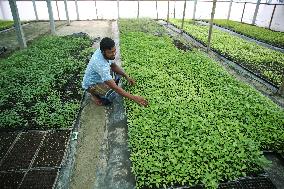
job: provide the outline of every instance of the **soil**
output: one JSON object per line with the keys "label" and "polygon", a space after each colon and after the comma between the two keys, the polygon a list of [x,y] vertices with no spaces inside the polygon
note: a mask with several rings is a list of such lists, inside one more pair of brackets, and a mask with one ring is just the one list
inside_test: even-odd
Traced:
{"label": "soil", "polygon": [[12,149],[3,160],[1,165],[0,166],[0,171],[3,170],[15,170],[28,169],[29,166],[43,138],[44,134],[40,132],[25,132],[27,133],[22,133],[21,135],[15,144]]}
{"label": "soil", "polygon": [[269,189],[276,189],[276,187],[275,187],[270,179],[265,177],[258,177],[256,178],[248,178],[241,180],[240,181],[240,182],[243,187],[243,188],[258,189],[262,188]]}
{"label": "soil", "polygon": [[46,135],[42,145],[34,162],[33,167],[60,167],[63,157],[65,153],[66,146],[68,142],[70,135],[71,131],[69,130],[63,130],[59,131],[49,131]]}
{"label": "soil", "polygon": [[179,40],[174,39],[174,41],[173,42],[176,47],[181,50],[186,51],[192,50],[188,45],[184,44]]}
{"label": "soil", "polygon": [[243,188],[240,183],[221,183],[223,184],[219,184],[218,189],[243,189]]}
{"label": "soil", "polygon": [[77,73],[74,73],[68,80],[66,84],[64,85],[60,91],[61,100],[63,103],[66,102],[71,99],[74,100],[80,101],[82,97],[82,94],[80,93],[81,89],[81,86],[78,86],[77,82],[76,84],[76,81],[81,80],[81,76]]}
{"label": "soil", "polygon": [[32,170],[28,172],[23,181],[20,187],[20,189],[32,188],[45,189],[52,189],[58,173],[58,170],[56,169],[52,170]]}
{"label": "soil", "polygon": [[12,144],[16,138],[18,134],[19,133],[14,132],[14,133],[5,132],[1,132],[0,135],[0,162],[1,160],[5,155]]}
{"label": "soil", "polygon": [[[218,189],[277,189],[270,179],[266,177],[253,177],[255,178],[249,177],[245,177],[247,178],[243,178],[236,180],[238,181],[232,181],[225,183],[221,183],[218,185]],[[203,189],[207,188],[203,185],[198,184],[198,185],[191,186],[181,185],[175,185],[168,188],[169,189]],[[157,189],[159,189],[155,186],[154,186],[151,188]],[[149,187],[142,187],[143,189],[147,189]]]}
{"label": "soil", "polygon": [[4,173],[0,173],[0,184],[1,188],[6,189],[11,189],[18,188],[18,185],[19,187],[21,181],[24,176],[25,172],[8,172]]}

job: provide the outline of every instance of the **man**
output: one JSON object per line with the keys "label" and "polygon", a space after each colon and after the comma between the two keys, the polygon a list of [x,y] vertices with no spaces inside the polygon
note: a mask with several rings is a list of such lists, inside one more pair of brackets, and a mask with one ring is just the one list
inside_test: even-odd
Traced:
{"label": "man", "polygon": [[100,45],[100,49],[97,49],[92,56],[86,69],[82,84],[82,87],[90,93],[93,101],[98,105],[106,105],[110,104],[115,97],[116,93],[122,96],[134,101],[142,106],[147,106],[148,102],[144,98],[139,96],[135,96],[127,92],[116,84],[118,83],[118,78],[114,81],[110,73],[111,70],[117,74],[121,75],[121,76],[125,77],[129,84],[134,85],[135,81],[131,78],[117,65],[113,61],[115,58],[116,52],[115,43],[111,38],[106,37],[101,40]]}

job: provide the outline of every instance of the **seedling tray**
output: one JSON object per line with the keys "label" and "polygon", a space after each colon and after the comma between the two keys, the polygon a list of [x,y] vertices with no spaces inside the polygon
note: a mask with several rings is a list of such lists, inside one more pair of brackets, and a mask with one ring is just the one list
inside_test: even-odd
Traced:
{"label": "seedling tray", "polygon": [[27,133],[22,133],[21,135],[10,152],[5,156],[0,167],[0,171],[3,170],[14,170],[27,169],[29,166],[41,142],[43,138],[44,134],[41,132],[25,132]]}
{"label": "seedling tray", "polygon": [[11,133],[7,132],[4,132],[0,133],[0,162],[1,160],[5,155],[12,144],[17,136],[18,133]]}
{"label": "seedling tray", "polygon": [[33,165],[33,167],[60,167],[63,158],[65,153],[66,146],[70,136],[70,130],[62,130],[58,131],[51,131],[46,134],[43,144],[40,149],[38,154]]}
{"label": "seedling tray", "polygon": [[25,173],[23,172],[1,172],[0,175],[0,184],[1,188],[7,189],[9,188],[13,189],[11,188],[18,188],[22,179],[23,178]]}
{"label": "seedling tray", "polygon": [[57,178],[58,170],[56,169],[52,170],[32,170],[28,172],[23,181],[20,187],[20,189],[29,188],[49,189],[52,189],[55,182],[56,176]]}

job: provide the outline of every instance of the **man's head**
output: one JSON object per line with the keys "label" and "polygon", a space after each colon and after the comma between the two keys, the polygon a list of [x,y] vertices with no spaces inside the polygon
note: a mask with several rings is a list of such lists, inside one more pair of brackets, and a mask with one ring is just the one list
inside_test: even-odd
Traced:
{"label": "man's head", "polygon": [[115,58],[116,53],[115,42],[110,38],[106,37],[102,39],[100,43],[100,49],[105,59],[110,60],[114,60]]}

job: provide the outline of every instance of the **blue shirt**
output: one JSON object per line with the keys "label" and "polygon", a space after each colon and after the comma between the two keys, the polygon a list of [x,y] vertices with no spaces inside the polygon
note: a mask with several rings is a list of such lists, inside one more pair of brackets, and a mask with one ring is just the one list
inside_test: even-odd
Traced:
{"label": "blue shirt", "polygon": [[89,62],[85,71],[85,74],[83,79],[82,86],[83,89],[87,89],[92,85],[94,85],[98,83],[102,83],[105,81],[111,80],[112,78],[111,74],[110,73],[110,65],[114,62],[110,61],[107,61],[102,54],[100,49],[97,49],[92,56]]}

